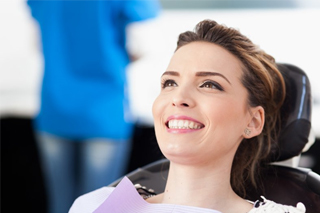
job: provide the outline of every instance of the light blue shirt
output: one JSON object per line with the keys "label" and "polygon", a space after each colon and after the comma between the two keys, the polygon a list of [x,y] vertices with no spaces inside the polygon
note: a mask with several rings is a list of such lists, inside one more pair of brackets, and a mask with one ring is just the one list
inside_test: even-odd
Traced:
{"label": "light blue shirt", "polygon": [[43,52],[45,64],[41,95],[41,109],[35,120],[35,129],[70,139],[106,138],[119,139],[128,139],[132,131],[132,123],[130,115],[126,90],[126,67],[130,61],[125,46],[125,29],[128,23],[139,21],[155,17],[159,13],[160,5],[156,0],[119,0],[65,1],[29,0],[28,3],[31,9],[33,17],[38,21],[41,33]]}

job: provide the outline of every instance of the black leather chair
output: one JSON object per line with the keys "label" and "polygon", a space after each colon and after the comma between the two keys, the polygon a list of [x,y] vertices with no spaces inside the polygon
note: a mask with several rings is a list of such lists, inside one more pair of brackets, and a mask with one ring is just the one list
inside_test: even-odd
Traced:
{"label": "black leather chair", "polygon": [[[281,110],[282,124],[282,130],[278,142],[278,149],[273,152],[274,154],[270,156],[270,160],[271,164],[262,172],[264,191],[260,190],[254,190],[248,184],[246,199],[254,201],[260,199],[260,195],[264,195],[268,199],[272,200],[279,203],[295,206],[298,202],[302,202],[306,205],[307,213],[320,213],[320,175],[315,173],[309,169],[305,168],[274,165],[272,162],[284,161],[300,154],[307,143],[311,127],[311,95],[310,84],[307,76],[302,70],[295,66],[287,64],[278,64],[279,69],[283,75],[285,80],[287,93],[286,98]],[[150,164],[144,167],[138,169],[126,175],[134,184],[139,183],[144,186],[154,189],[156,193],[160,193],[164,191],[169,167],[169,160],[163,159]],[[119,180],[110,185],[115,187],[120,180]]]}

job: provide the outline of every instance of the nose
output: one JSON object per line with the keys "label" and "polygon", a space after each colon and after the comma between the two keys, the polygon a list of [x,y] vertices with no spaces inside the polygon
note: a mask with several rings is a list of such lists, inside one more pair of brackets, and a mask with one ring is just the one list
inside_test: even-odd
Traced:
{"label": "nose", "polygon": [[177,89],[177,90],[172,99],[172,106],[177,107],[187,107],[189,108],[194,106],[195,104],[195,102],[191,93],[187,91],[183,91],[182,89]]}
{"label": "nose", "polygon": [[173,101],[172,105],[175,106],[189,107],[189,104],[185,103],[178,103],[174,101]]}

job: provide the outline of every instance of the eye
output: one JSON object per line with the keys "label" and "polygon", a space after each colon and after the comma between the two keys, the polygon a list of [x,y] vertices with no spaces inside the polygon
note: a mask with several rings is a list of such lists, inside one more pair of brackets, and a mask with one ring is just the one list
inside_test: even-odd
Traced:
{"label": "eye", "polygon": [[210,81],[206,81],[200,85],[200,88],[216,89],[221,90],[219,91],[223,91],[223,89],[220,84],[214,81],[208,80]]}
{"label": "eye", "polygon": [[178,86],[175,81],[171,79],[166,79],[168,80],[163,80],[162,83],[162,88],[170,87],[174,87]]}

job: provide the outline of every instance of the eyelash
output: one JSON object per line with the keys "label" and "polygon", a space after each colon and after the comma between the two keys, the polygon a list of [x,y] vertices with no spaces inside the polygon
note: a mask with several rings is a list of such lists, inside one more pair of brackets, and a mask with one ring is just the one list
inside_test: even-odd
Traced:
{"label": "eyelash", "polygon": [[[167,87],[168,87],[168,85],[166,84],[171,83],[177,85],[175,81],[171,79],[163,79],[161,83],[162,90],[163,89]],[[169,86],[169,87],[173,87],[171,86]]]}
{"label": "eyelash", "polygon": [[[215,89],[215,88],[219,90],[221,91],[225,91],[224,90],[220,84],[214,81],[210,80],[206,80],[205,82],[201,84],[200,88],[204,88]],[[207,85],[209,85],[210,83],[212,87],[212,85],[216,88],[208,87],[204,87]]]}
{"label": "eyelash", "polygon": [[[224,91],[224,90],[220,84],[214,81],[210,80],[207,80],[203,82],[200,86],[200,88],[201,88],[218,89],[220,91]],[[174,80],[170,79],[163,79],[161,83],[162,90],[163,89],[167,87],[173,87],[173,83],[174,85],[174,87],[178,85],[177,84]],[[171,83],[172,85],[170,86],[166,84]],[[209,85],[210,87],[206,87],[206,85]],[[213,85],[215,87],[213,88],[212,87]],[[210,85],[211,83],[211,86]]]}

